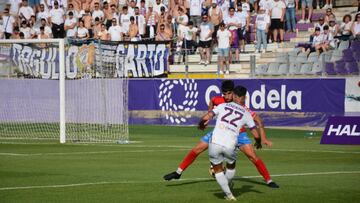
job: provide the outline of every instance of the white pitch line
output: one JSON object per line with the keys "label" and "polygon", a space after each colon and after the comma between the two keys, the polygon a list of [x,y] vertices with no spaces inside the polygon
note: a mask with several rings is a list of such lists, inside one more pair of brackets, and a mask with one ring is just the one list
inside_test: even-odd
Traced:
{"label": "white pitch line", "polygon": [[189,149],[170,149],[168,150],[130,150],[124,151],[126,150],[120,151],[96,151],[78,152],[68,152],[50,153],[27,153],[29,154],[23,153],[10,153],[4,152],[0,153],[0,156],[34,156],[53,155],[70,155],[85,154],[83,155],[90,154],[101,154],[120,153],[137,153],[156,152],[166,152],[185,151]]}
{"label": "white pitch line", "polygon": [[345,151],[329,150],[318,150],[302,149],[261,149],[260,152],[261,150],[268,151],[275,151],[292,152],[303,152],[320,153],[331,153],[348,154],[360,154],[360,151]]}
{"label": "white pitch line", "polygon": [[[161,180],[156,180],[152,181],[117,181],[111,182],[103,181],[99,182],[81,183],[68,184],[52,185],[27,186],[11,187],[4,187],[0,188],[0,191],[16,190],[33,189],[54,188],[80,187],[83,186],[99,185],[120,184],[139,184],[164,183],[167,181]],[[324,175],[350,174],[360,174],[360,171],[334,171],[332,172],[322,172],[304,173],[282,174],[276,174],[270,175],[273,177],[281,177],[302,176]],[[196,181],[213,180],[215,179],[213,178],[189,178],[187,179],[180,179],[172,182]],[[241,176],[239,177],[235,177],[236,180],[247,179],[256,178],[260,178],[263,176]]]}

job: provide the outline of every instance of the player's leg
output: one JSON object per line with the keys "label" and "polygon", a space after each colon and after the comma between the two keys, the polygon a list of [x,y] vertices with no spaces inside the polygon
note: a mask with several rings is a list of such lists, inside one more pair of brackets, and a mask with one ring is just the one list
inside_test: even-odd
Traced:
{"label": "player's leg", "polygon": [[166,180],[179,179],[181,176],[182,172],[186,170],[188,166],[190,166],[197,157],[200,154],[208,148],[208,145],[210,138],[211,140],[212,132],[210,132],[201,138],[200,142],[198,142],[194,148],[192,148],[184,158],[182,162],[179,165],[177,170],[168,174],[166,174],[163,178]]}
{"label": "player's leg", "polygon": [[236,200],[231,191],[229,186],[229,182],[224,172],[223,165],[224,158],[223,153],[223,147],[220,146],[215,144],[210,144],[209,147],[209,158],[212,165],[215,173],[215,178],[218,183],[225,194],[225,198],[229,200]]}
{"label": "player's leg", "polygon": [[230,189],[231,188],[233,188],[233,181],[232,181],[235,175],[236,171],[236,167],[237,151],[236,151],[232,149],[227,149],[225,155],[225,159],[227,164],[226,165],[226,170],[225,175],[228,180]]}
{"label": "player's leg", "polygon": [[244,132],[240,134],[238,138],[238,142],[240,151],[242,151],[255,166],[260,174],[261,174],[268,185],[269,186],[274,188],[278,188],[279,187],[276,183],[272,181],[269,173],[266,166],[265,165],[261,159],[257,156],[253,147],[251,141],[248,137],[246,133],[247,132]]}

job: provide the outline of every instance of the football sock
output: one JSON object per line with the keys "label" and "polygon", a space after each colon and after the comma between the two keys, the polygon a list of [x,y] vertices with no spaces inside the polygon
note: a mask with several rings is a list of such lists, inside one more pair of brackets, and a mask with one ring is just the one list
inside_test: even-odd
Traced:
{"label": "football sock", "polygon": [[197,158],[198,154],[194,152],[196,151],[192,150],[186,155],[186,156],[180,164],[179,167],[182,171],[180,173],[185,170],[186,170],[187,167],[192,164],[193,161]]}
{"label": "football sock", "polygon": [[236,170],[234,169],[226,169],[225,175],[229,182],[234,178]]}
{"label": "football sock", "polygon": [[228,195],[232,195],[232,194],[230,190],[230,188],[228,184],[229,183],[228,180],[223,172],[219,172],[221,173],[216,173],[215,176],[216,180],[225,194],[228,196]]}
{"label": "football sock", "polygon": [[256,167],[258,171],[263,177],[267,183],[271,182],[270,174],[269,173],[265,165],[262,161],[261,159],[258,159],[254,164]]}

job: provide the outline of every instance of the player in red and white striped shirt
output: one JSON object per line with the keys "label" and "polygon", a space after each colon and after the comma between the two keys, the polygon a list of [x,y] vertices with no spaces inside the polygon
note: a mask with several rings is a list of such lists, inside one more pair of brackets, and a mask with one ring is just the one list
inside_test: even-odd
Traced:
{"label": "player in red and white striped shirt", "polygon": [[[263,177],[269,187],[276,188],[280,187],[276,183],[272,181],[269,173],[265,165],[262,161],[256,154],[253,146],[251,141],[248,137],[244,126],[240,131],[238,138],[238,144],[240,151],[242,151],[256,167],[258,171]],[[197,157],[201,153],[208,149],[209,143],[210,138],[211,140],[212,132],[209,132],[208,134],[202,137],[200,142],[192,149],[190,151],[179,165],[177,170],[171,173],[167,174],[162,178],[169,181],[173,179],[180,179],[182,172],[186,170],[188,166],[190,166]],[[230,80],[226,80],[222,82],[221,91],[222,89],[222,96],[216,96],[212,98],[208,108],[209,112],[216,106],[223,103],[232,101],[232,92],[234,88],[234,83]],[[267,140],[262,119],[254,112],[245,106],[245,96],[242,102],[243,106],[249,111],[254,120],[257,125],[261,139],[256,140],[255,147],[259,149],[262,147],[261,143],[262,143],[270,147],[272,146],[272,141]]]}

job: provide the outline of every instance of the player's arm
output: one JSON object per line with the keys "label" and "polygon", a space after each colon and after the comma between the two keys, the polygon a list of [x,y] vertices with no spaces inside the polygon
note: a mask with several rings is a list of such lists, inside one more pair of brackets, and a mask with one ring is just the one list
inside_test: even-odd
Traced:
{"label": "player's arm", "polygon": [[198,129],[203,130],[205,129],[209,121],[214,117],[215,113],[212,111],[210,111],[206,113],[201,119],[198,125]]}
{"label": "player's arm", "polygon": [[262,118],[258,115],[256,114],[254,118],[254,120],[256,124],[260,135],[261,141],[263,143],[269,147],[273,146],[271,141],[267,139],[265,130],[264,125]]}

